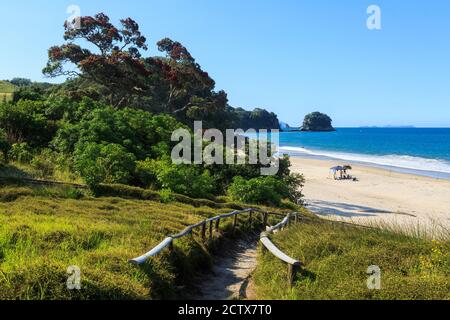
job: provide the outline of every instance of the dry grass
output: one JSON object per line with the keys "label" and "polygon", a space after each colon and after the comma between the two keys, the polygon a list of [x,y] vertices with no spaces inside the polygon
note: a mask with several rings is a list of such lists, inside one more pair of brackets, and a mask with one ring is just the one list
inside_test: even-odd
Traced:
{"label": "dry grass", "polygon": [[9,102],[13,100],[13,93],[0,93],[0,103],[2,103]]}

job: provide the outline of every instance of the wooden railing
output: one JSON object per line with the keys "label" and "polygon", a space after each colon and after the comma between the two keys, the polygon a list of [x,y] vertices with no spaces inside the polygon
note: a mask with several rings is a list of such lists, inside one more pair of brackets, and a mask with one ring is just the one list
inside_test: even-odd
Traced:
{"label": "wooden railing", "polygon": [[266,212],[259,209],[251,208],[244,210],[236,211],[210,218],[188,227],[178,234],[167,237],[159,244],[151,250],[139,257],[129,260],[130,263],[137,265],[143,264],[150,258],[159,254],[166,248],[173,249],[173,241],[189,235],[193,235],[195,229],[201,228],[201,236],[202,240],[206,240],[208,235],[211,240],[215,232],[218,235],[221,221],[227,218],[233,218],[232,230],[235,230],[239,221],[238,216],[247,214],[249,223],[258,218],[253,214],[260,214],[262,224],[267,227],[266,231],[261,234],[260,241],[264,249],[268,251],[281,260],[288,264],[288,279],[290,286],[294,281],[295,277],[302,264],[301,262],[290,257],[285,254],[274,245],[268,236],[287,227],[293,222],[297,222],[302,217],[297,213],[289,213],[281,222],[274,226],[268,228],[268,219],[270,215],[285,217],[282,213]]}
{"label": "wooden railing", "polygon": [[276,257],[284,262],[288,264],[288,282],[291,287],[295,281],[296,273],[300,270],[302,266],[301,262],[290,257],[277,248],[270,239],[269,235],[290,226],[293,219],[296,224],[300,217],[298,213],[290,213],[278,224],[272,227],[268,228],[266,232],[261,233],[260,240],[263,246],[263,254],[267,250]]}

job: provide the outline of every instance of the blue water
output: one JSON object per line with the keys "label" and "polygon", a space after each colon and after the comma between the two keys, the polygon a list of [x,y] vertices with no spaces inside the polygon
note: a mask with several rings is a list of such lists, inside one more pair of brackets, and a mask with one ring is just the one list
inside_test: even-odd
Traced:
{"label": "blue water", "polygon": [[405,171],[411,171],[437,177],[450,178],[450,128],[340,128],[335,132],[284,132],[280,133],[280,151],[295,156],[303,156],[329,158],[378,166],[385,166],[399,169]]}

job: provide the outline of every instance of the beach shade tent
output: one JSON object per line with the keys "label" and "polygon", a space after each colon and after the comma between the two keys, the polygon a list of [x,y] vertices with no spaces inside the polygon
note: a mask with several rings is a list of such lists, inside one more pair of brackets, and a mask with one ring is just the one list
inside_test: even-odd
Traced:
{"label": "beach shade tent", "polygon": [[[330,168],[331,172],[333,173],[334,179],[337,179],[336,175],[338,171],[340,174],[342,180],[343,176],[344,173],[345,175],[347,174],[347,170],[352,170],[352,167],[349,165],[346,165],[342,166],[338,166]],[[343,177],[345,178],[347,178],[347,177]]]}
{"label": "beach shade tent", "polygon": [[338,172],[342,172],[344,171],[344,167],[340,166],[338,166],[330,168],[330,170],[333,174],[335,180],[336,178],[337,171]]}

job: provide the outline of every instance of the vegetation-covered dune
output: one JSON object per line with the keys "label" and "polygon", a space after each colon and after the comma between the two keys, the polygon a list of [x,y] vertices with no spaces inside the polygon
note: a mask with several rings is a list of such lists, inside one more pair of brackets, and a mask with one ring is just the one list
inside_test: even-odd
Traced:
{"label": "vegetation-covered dune", "polygon": [[[289,288],[286,279],[286,266],[281,262],[269,254],[259,256],[259,263],[254,279],[257,294],[260,299],[299,299],[303,300],[328,299],[450,299],[449,271],[450,267],[450,241],[441,242],[421,239],[380,229],[364,228],[316,219],[308,222],[303,222],[273,237],[274,242],[289,255],[304,263],[304,272],[298,276],[293,288]],[[375,265],[381,268],[381,290],[369,290],[366,283],[369,276],[366,272],[369,266]]]}
{"label": "vegetation-covered dune", "polygon": [[[187,226],[219,213],[227,213],[237,209],[237,204],[217,203],[180,196],[176,199],[170,200],[145,190],[123,186],[105,186],[102,192],[111,196],[95,198],[84,195],[85,191],[67,187],[49,187],[9,183],[0,186],[0,299],[144,299],[173,298],[179,296],[177,286],[186,284],[192,275],[200,270],[207,270],[210,265],[209,244],[203,244],[198,238],[177,240],[174,254],[165,253],[142,267],[131,265],[127,260],[145,253],[170,234],[178,233]],[[78,266],[81,271],[81,290],[67,290],[66,284],[68,277],[67,270],[68,266]],[[223,230],[229,229],[230,220],[222,225]],[[145,198],[154,200],[141,200]]]}

